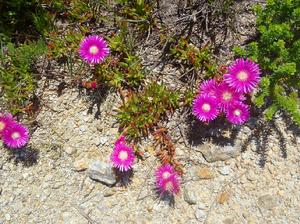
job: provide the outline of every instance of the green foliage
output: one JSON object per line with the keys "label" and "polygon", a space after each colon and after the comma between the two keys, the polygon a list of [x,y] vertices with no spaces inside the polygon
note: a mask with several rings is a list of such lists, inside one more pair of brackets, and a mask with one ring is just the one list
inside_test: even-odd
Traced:
{"label": "green foliage", "polygon": [[179,107],[179,92],[167,89],[164,85],[160,85],[156,83],[152,83],[145,87],[143,93],[135,94],[131,95],[126,103],[122,106],[119,109],[117,117],[119,121],[120,125],[125,131],[127,136],[135,139],[147,135],[149,131],[152,127],[156,126],[163,116]]}
{"label": "green foliage", "polygon": [[59,17],[64,19],[68,19],[71,22],[79,21],[80,22],[86,21],[89,18],[93,17],[93,11],[91,7],[89,5],[90,1],[88,0],[71,0],[67,1],[63,0],[40,0],[43,4],[47,5],[48,9],[52,12],[55,17]]}
{"label": "green foliage", "polygon": [[204,68],[207,76],[211,76],[215,75],[217,71],[217,67],[216,64],[212,58],[212,54],[208,46],[206,46],[200,49],[194,45],[193,44],[189,44],[187,40],[182,38],[181,38],[176,45],[173,46],[170,50],[171,54],[177,59],[188,65],[193,67],[197,70]]}
{"label": "green foliage", "polygon": [[26,35],[31,34],[35,35],[37,33],[42,33],[47,30],[51,27],[51,20],[50,15],[41,5],[38,0],[10,0],[8,1],[1,1],[0,8],[1,13],[0,14],[0,33],[2,33],[6,36],[9,37],[17,31]]}
{"label": "green foliage", "polygon": [[[51,58],[56,59],[56,60],[65,58],[70,57],[72,52],[77,52],[79,44],[84,37],[84,36],[81,32],[70,30],[68,30],[68,31],[63,34],[62,34],[55,32],[51,32],[47,34],[49,51],[48,52],[48,57]],[[83,31],[84,27],[82,27]]]}
{"label": "green foliage", "polygon": [[139,28],[143,30],[146,30],[154,24],[154,22],[152,16],[153,7],[154,3],[147,3],[147,1],[143,0],[116,0],[117,3],[121,4],[122,8],[118,12],[121,17],[127,19],[127,21],[136,24]]}
{"label": "green foliage", "polygon": [[250,58],[259,63],[264,75],[260,85],[260,90],[256,97],[255,102],[258,107],[266,106],[265,116],[270,120],[278,109],[283,109],[289,113],[297,124],[300,125],[300,121],[299,100],[298,96],[300,88],[300,0],[268,0],[265,9],[258,5],[254,8],[257,15],[257,27],[259,34],[258,40],[249,44],[246,48],[235,47],[234,50],[237,55]]}
{"label": "green foliage", "polygon": [[145,76],[145,72],[139,58],[134,54],[134,46],[133,37],[129,35],[124,27],[119,34],[109,38],[109,44],[111,52],[111,56],[108,57],[104,63],[97,66],[97,74],[99,82],[107,84],[112,87],[119,88],[137,88],[143,83]]}
{"label": "green foliage", "polygon": [[35,88],[35,80],[31,72],[31,68],[36,58],[43,54],[46,49],[45,43],[42,40],[28,44],[24,44],[17,47],[12,43],[7,43],[7,50],[5,50],[4,46],[1,46],[0,59],[1,57],[0,72],[0,84],[4,97],[7,102],[8,106],[14,114],[15,113],[20,112],[20,108],[24,106],[25,101],[31,97],[33,92]]}

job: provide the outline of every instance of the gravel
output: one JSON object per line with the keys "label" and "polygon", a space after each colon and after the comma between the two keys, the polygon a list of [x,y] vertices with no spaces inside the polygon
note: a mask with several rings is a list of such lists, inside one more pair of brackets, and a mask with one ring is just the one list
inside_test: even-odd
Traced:
{"label": "gravel", "polygon": [[[141,142],[139,149],[148,153],[145,160],[136,159],[133,169],[133,174],[126,185],[118,184],[111,186],[116,180],[109,163],[109,157],[115,141],[119,136],[114,108],[123,103],[117,93],[110,92],[98,109],[96,105],[92,104],[89,95],[79,93],[77,88],[66,88],[60,97],[55,93],[60,81],[42,78],[38,84],[40,91],[44,90],[41,101],[41,109],[36,119],[38,126],[32,134],[28,148],[18,154],[14,154],[0,144],[0,223],[10,224],[63,223],[203,223],[205,219],[207,224],[226,223],[299,223],[300,205],[300,194],[299,190],[300,180],[299,168],[300,160],[299,133],[281,116],[276,117],[276,125],[283,135],[273,130],[265,143],[262,136],[251,137],[251,133],[257,128],[258,118],[253,118],[245,126],[236,128],[228,127],[224,124],[220,124],[218,129],[207,126],[191,131],[192,121],[174,122],[183,115],[176,112],[169,121],[170,135],[175,140],[179,160],[184,166],[184,173],[181,183],[182,191],[172,199],[158,199],[154,182],[154,170],[159,165],[154,150],[149,150],[152,146],[147,139]],[[231,45],[226,43],[242,44],[253,30],[253,16],[250,12],[250,6],[238,3],[237,8],[246,9],[244,13],[238,14],[239,30],[247,36],[234,37],[237,42],[232,43],[232,39],[226,40],[221,50],[226,55]],[[166,74],[162,79],[173,80],[176,69],[167,66],[162,72],[158,67],[152,70]],[[149,48],[144,54],[149,60],[160,55],[158,49]],[[220,195],[225,192],[228,197],[220,203]],[[89,175],[109,185],[90,179]],[[236,132],[235,138],[225,131]],[[221,144],[225,138],[230,144]],[[190,139],[192,131],[196,138]],[[62,71],[58,70],[53,73],[62,74]],[[286,144],[282,146],[282,135]]]}

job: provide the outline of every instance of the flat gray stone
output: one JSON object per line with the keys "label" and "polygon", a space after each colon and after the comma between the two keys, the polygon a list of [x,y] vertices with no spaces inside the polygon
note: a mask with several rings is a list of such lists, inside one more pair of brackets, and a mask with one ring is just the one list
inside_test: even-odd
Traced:
{"label": "flat gray stone", "polygon": [[266,209],[270,210],[275,207],[277,206],[277,199],[273,196],[269,194],[265,194],[267,195],[264,195],[258,198],[258,205],[263,208]]}
{"label": "flat gray stone", "polygon": [[231,158],[234,158],[240,155],[241,153],[241,144],[236,144],[233,146],[223,146],[213,145],[209,147],[204,147],[202,148],[204,149],[200,150],[204,157],[207,162],[225,161]]}
{"label": "flat gray stone", "polygon": [[92,179],[100,182],[106,185],[110,186],[116,183],[116,176],[114,171],[112,165],[101,161],[94,161],[90,166],[87,172],[88,172],[88,176]]}

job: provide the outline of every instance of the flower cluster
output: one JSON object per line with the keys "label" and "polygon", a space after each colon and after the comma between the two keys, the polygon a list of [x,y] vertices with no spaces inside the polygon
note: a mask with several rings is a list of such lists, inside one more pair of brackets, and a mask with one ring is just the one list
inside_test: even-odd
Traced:
{"label": "flower cluster", "polygon": [[0,138],[4,143],[6,145],[11,148],[20,148],[26,145],[29,139],[29,132],[27,128],[23,125],[19,123],[14,120],[12,115],[8,114],[0,113]]}
{"label": "flower cluster", "polygon": [[178,173],[174,170],[172,166],[168,164],[160,166],[158,169],[157,169],[155,174],[156,178],[156,187],[161,194],[168,193],[172,194],[176,194],[179,192],[180,188],[180,184],[179,177]]}
{"label": "flower cluster", "polygon": [[[135,157],[133,148],[128,145],[126,141],[125,136],[122,135],[116,142],[112,153],[110,157],[110,160],[113,166],[113,167],[117,168],[120,172],[127,172],[132,168]],[[169,165],[170,164],[166,164],[159,167],[158,168],[155,173],[156,180],[155,182],[157,190],[161,194],[167,193],[172,194],[177,194],[180,189],[180,183],[179,174],[174,170],[173,166]]]}
{"label": "flower cluster", "polygon": [[219,81],[212,79],[205,81],[201,84],[198,96],[194,99],[193,106],[193,113],[200,121],[207,122],[213,120],[218,117],[221,113],[225,113],[227,120],[234,124],[243,124],[248,120],[250,115],[249,106],[243,102],[246,98],[245,95],[250,93],[258,86],[260,79],[260,70],[258,64],[257,64],[250,60],[241,58],[236,60],[233,64],[228,67],[228,73],[223,75],[223,79]]}
{"label": "flower cluster", "polygon": [[131,169],[135,158],[134,152],[132,147],[128,146],[127,144],[124,136],[122,136],[115,142],[115,146],[110,158],[113,165],[116,168],[122,172],[125,172]]}

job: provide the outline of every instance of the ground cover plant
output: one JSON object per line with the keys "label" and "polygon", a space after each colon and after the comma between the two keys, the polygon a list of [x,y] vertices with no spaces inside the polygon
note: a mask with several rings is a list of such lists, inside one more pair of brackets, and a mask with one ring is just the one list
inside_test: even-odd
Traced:
{"label": "ground cover plant", "polygon": [[263,71],[263,77],[260,86],[260,90],[255,98],[255,104],[259,107],[263,107],[266,118],[271,119],[278,110],[284,110],[290,115],[295,123],[300,125],[299,99],[300,81],[300,54],[299,50],[300,38],[299,22],[300,14],[300,2],[296,0],[291,1],[287,0],[282,1],[276,0],[268,0],[265,8],[259,5],[254,8],[257,15],[257,20],[256,24],[258,31],[258,35],[257,40],[252,42],[243,48],[239,47],[235,48],[237,55],[247,56],[259,63]]}
{"label": "ground cover plant", "polygon": [[[299,1],[288,1],[268,0],[265,8],[256,7],[258,36],[256,40],[243,48],[237,47],[234,52],[240,57],[225,64],[220,63],[216,55],[218,51],[217,34],[220,29],[223,38],[228,34],[222,22],[228,16],[233,1],[226,0],[202,1],[197,2],[189,1],[183,11],[179,10],[177,14],[194,13],[179,20],[175,24],[185,25],[174,28],[176,32],[170,34],[161,20],[162,15],[157,15],[160,1],[134,0],[136,1],[121,0],[100,4],[95,1],[76,0],[66,1],[33,1],[26,2],[19,0],[15,4],[7,3],[4,8],[10,13],[1,15],[4,22],[10,21],[13,26],[2,31],[0,75],[1,92],[6,103],[6,109],[15,115],[26,113],[25,109],[34,96],[38,80],[34,73],[34,64],[42,56],[50,62],[56,63],[64,68],[56,76],[66,77],[65,85],[72,87],[85,88],[90,95],[95,94],[99,91],[108,89],[119,94],[122,102],[118,107],[115,115],[118,123],[119,131],[109,159],[113,167],[122,175],[133,171],[135,160],[144,159],[143,152],[137,145],[145,138],[152,139],[152,144],[156,150],[155,154],[160,164],[153,173],[155,180],[154,184],[160,196],[167,194],[174,195],[179,193],[181,179],[184,174],[184,164],[176,157],[176,146],[170,134],[172,131],[165,124],[175,112],[190,114],[207,125],[219,116],[224,116],[232,125],[244,125],[251,116],[250,108],[264,107],[266,117],[271,119],[278,109],[283,108],[288,112],[296,123],[300,125],[299,100],[299,58],[299,28],[300,8]],[[160,78],[153,76],[152,71],[147,69],[137,49],[139,45],[146,44],[153,33],[157,34],[156,45],[163,49],[163,55],[158,59],[165,63],[171,63],[183,73],[179,77],[173,76],[171,82],[179,82],[182,88],[174,87]],[[2,113],[0,117],[0,135],[7,148],[23,148],[30,138],[28,129],[14,121],[12,116]],[[30,27],[31,38],[14,37],[16,30],[27,33],[19,27],[26,26],[19,21],[21,16],[20,6],[25,6],[24,10],[35,8],[35,14],[26,15],[25,23]],[[96,16],[103,11],[109,15]],[[62,29],[57,28],[57,21],[61,23]],[[255,95],[254,105],[251,98]]]}

